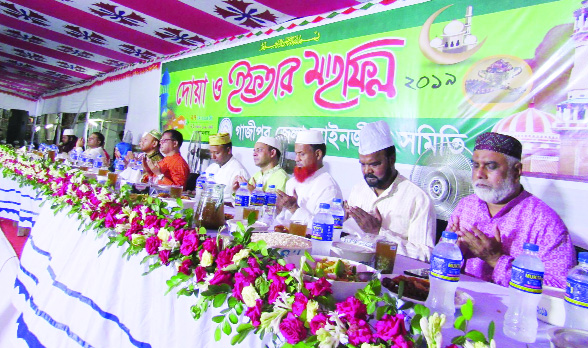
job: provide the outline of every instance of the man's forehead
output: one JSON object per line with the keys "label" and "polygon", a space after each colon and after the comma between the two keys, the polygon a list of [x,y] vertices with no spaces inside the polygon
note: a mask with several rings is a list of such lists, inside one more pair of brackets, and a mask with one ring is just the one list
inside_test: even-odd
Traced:
{"label": "man's forehead", "polygon": [[486,162],[490,161],[499,162],[506,162],[506,156],[502,153],[489,150],[475,150],[473,154],[472,160],[474,161],[481,162]]}
{"label": "man's forehead", "polygon": [[295,151],[300,151],[304,152],[313,150],[312,149],[312,146],[308,144],[295,143]]}
{"label": "man's forehead", "polygon": [[256,142],[254,146],[255,149],[261,148],[265,149],[269,148],[269,145],[259,142]]}

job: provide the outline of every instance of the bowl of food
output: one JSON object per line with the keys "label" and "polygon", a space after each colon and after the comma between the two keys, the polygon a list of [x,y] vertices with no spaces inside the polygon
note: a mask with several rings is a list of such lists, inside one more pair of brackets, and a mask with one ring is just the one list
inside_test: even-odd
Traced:
{"label": "bowl of food", "polygon": [[310,240],[299,236],[277,232],[270,232],[266,233],[252,233],[251,241],[256,242],[260,240],[264,240],[269,248],[273,248],[277,249],[281,256],[285,259],[287,263],[293,263],[298,267],[300,264],[300,259],[307,250],[310,254],[312,247]]}
{"label": "bowl of food", "polygon": [[[429,280],[420,278],[401,275],[384,276],[382,280],[382,287],[395,296],[397,296],[401,281],[404,285],[402,299],[405,299],[415,303],[424,304],[429,294],[430,284]],[[456,308],[459,308],[465,304],[468,299],[474,301],[473,297],[466,292],[457,288],[454,301]]]}
{"label": "bowl of food", "polygon": [[330,256],[336,257],[343,258],[361,263],[370,266],[372,265],[373,258],[375,254],[375,249],[360,245],[344,243],[345,242],[334,242],[331,249]]}
{"label": "bowl of food", "polygon": [[358,262],[336,257],[318,256],[313,256],[315,262],[307,261],[311,271],[307,274],[307,278],[314,279],[324,277],[330,282],[335,300],[339,302],[344,300],[351,296],[354,296],[357,291],[364,288],[372,278],[380,274],[375,269],[371,267]]}

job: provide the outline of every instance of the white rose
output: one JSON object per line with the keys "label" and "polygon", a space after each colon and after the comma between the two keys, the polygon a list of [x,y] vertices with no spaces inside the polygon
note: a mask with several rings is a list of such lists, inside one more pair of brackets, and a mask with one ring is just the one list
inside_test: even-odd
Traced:
{"label": "white rose", "polygon": [[214,260],[213,261],[213,256],[210,252],[206,251],[205,250],[202,254],[201,260],[200,261],[200,265],[203,267],[208,267],[212,265]]}
{"label": "white rose", "polygon": [[250,251],[249,249],[243,249],[233,256],[232,261],[232,262],[236,264],[249,255]]}
{"label": "white rose", "polygon": [[249,307],[254,307],[256,304],[256,300],[260,298],[253,285],[250,285],[243,288],[241,295],[246,306]]}

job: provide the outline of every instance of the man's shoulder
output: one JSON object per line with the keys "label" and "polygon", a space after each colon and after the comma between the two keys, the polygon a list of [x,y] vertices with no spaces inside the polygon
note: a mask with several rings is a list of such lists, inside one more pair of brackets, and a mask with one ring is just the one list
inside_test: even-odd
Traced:
{"label": "man's shoulder", "polygon": [[517,203],[517,207],[521,210],[525,210],[526,211],[530,210],[538,214],[546,215],[555,216],[559,217],[559,214],[551,207],[545,202],[541,199],[527,191],[524,191],[520,194],[523,195],[522,199]]}

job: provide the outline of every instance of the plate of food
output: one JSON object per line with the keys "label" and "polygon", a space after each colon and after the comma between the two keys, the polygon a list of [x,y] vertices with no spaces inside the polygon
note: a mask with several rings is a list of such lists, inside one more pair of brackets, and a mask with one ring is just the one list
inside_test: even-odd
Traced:
{"label": "plate of food", "polygon": [[354,296],[358,289],[363,289],[372,278],[378,274],[376,270],[369,266],[353,261],[336,257],[318,256],[313,255],[315,262],[307,261],[312,272],[306,275],[312,278],[316,278],[325,277],[331,284],[335,301],[343,301],[349,297]]}
{"label": "plate of food", "polygon": [[[404,282],[403,298],[415,303],[424,304],[429,293],[430,285],[429,280],[420,278],[401,275],[394,275],[386,276],[386,274],[382,280],[382,287],[388,290],[392,294],[396,296],[401,282]],[[470,298],[474,303],[474,298],[464,290],[457,288],[454,301],[456,308],[461,308]]]}
{"label": "plate of food", "polygon": [[277,249],[281,256],[285,259],[287,263],[293,263],[298,267],[300,263],[299,261],[306,251],[310,252],[312,247],[311,241],[306,238],[290,234],[286,234],[278,232],[269,232],[267,233],[253,233],[251,239],[252,242],[256,242],[260,240],[264,240],[269,248],[273,248]]}

